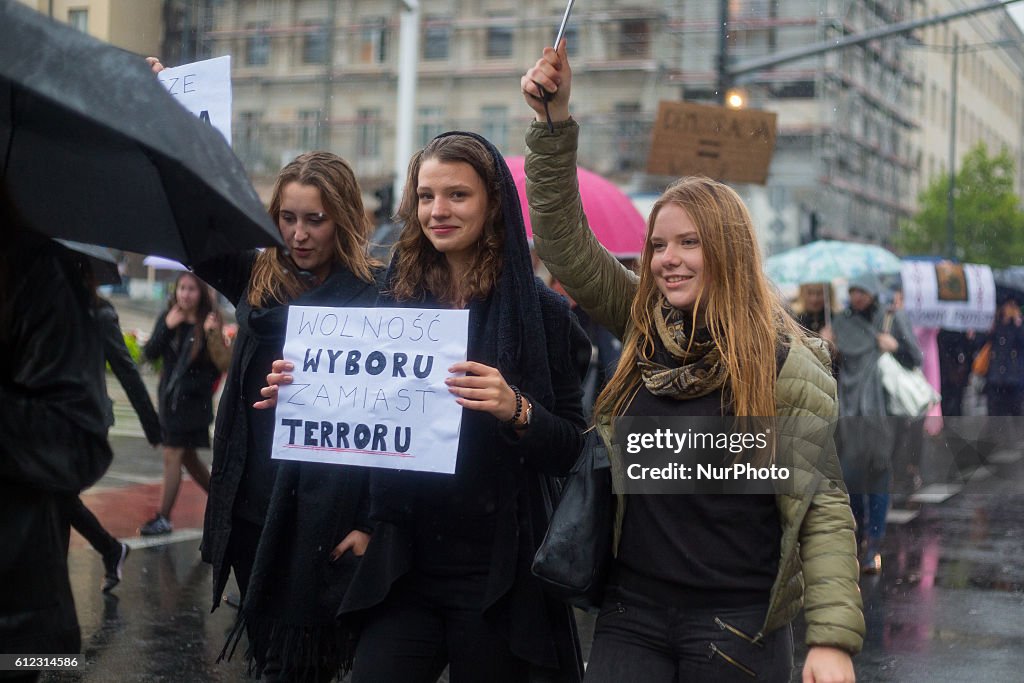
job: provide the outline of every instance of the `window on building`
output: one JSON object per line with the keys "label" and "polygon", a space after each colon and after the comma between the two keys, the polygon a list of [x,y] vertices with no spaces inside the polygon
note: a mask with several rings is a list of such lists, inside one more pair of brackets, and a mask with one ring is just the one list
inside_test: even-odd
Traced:
{"label": "window on building", "polygon": [[578,27],[574,26],[567,26],[565,30],[565,35],[567,52],[570,57],[577,56],[579,53],[580,47],[579,43],[580,39],[580,35]]}
{"label": "window on building", "polygon": [[615,104],[615,164],[618,171],[627,171],[639,169],[641,165],[641,155],[645,143],[643,125],[640,120],[641,106],[639,102],[620,102]]}
{"label": "window on building", "polygon": [[815,82],[812,80],[805,81],[797,81],[785,83],[779,83],[772,86],[771,91],[774,96],[778,98],[799,99],[815,98]]}
{"label": "window on building", "polygon": [[386,22],[383,18],[372,18],[365,20],[365,25],[360,34],[360,62],[370,64],[381,64],[387,61],[388,33]]}
{"label": "window on building", "polygon": [[237,155],[251,170],[258,162],[261,154],[259,133],[261,118],[261,112],[248,111],[239,113],[239,125],[233,131],[235,139],[233,147]]}
{"label": "window on building", "polygon": [[366,158],[377,158],[380,154],[380,124],[381,114],[379,108],[365,108],[357,110],[357,152],[359,157]]}
{"label": "window on building", "polygon": [[650,35],[648,22],[644,20],[627,20],[620,23],[619,42],[619,56],[625,58],[637,58],[650,56]]}
{"label": "window on building", "polygon": [[304,64],[325,64],[328,60],[328,29],[326,23],[322,21],[312,21],[305,24],[306,28],[303,38],[303,44],[302,59]]}
{"label": "window on building", "polygon": [[81,8],[77,9],[68,9],[68,24],[73,28],[83,33],[88,33],[88,9]]}
{"label": "window on building", "polygon": [[426,60],[447,60],[449,57],[449,47],[451,32],[451,28],[450,24],[432,23],[429,18],[426,23],[424,34],[423,57]]}
{"label": "window on building", "polygon": [[318,149],[321,147],[320,138],[321,110],[300,110],[298,115],[299,123],[298,148],[304,152]]}
{"label": "window on building", "polygon": [[500,150],[504,150],[508,142],[508,106],[484,106],[481,110],[482,121],[480,130],[482,135],[489,140]]}
{"label": "window on building", "polygon": [[249,34],[246,43],[246,65],[255,66],[265,65],[269,63],[270,45],[270,38],[266,32],[269,27],[269,23],[265,22],[260,22],[256,23],[249,23],[246,27]]}
{"label": "window on building", "polygon": [[438,135],[445,132],[444,115],[444,110],[439,107],[421,107],[418,109],[419,131],[419,146],[423,147]]}
{"label": "window on building", "polygon": [[494,25],[488,28],[486,48],[486,56],[489,58],[507,58],[513,56],[513,39],[514,41],[513,28],[511,25],[512,19],[505,17],[497,17],[493,19],[496,22],[509,22],[505,24]]}

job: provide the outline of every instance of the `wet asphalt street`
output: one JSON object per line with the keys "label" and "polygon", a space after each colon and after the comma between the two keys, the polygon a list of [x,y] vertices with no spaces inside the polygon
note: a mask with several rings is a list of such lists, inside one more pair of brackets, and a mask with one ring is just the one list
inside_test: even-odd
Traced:
{"label": "wet asphalt street", "polygon": [[[917,516],[904,523],[891,525],[884,549],[882,575],[861,579],[868,633],[863,653],[855,659],[859,680],[903,682],[974,681],[1015,683],[1024,680],[1024,468],[1019,452],[1001,450],[989,477],[977,477],[957,493],[940,502],[916,503],[904,500],[900,514]],[[102,566],[98,555],[79,538],[73,540],[68,562],[82,629],[84,669],[76,673],[46,674],[46,681],[245,681],[244,667],[237,656],[229,663],[214,663],[236,612],[225,604],[210,615],[210,569],[199,560],[198,540],[204,494],[189,481],[175,512],[176,533],[149,546],[132,530],[151,513],[159,493],[159,457],[138,437],[115,437],[116,459],[109,475],[83,499],[117,535],[128,537],[133,549],[126,566],[124,580],[111,597],[101,595]],[[580,626],[588,649],[592,628],[591,617],[583,615]]]}
{"label": "wet asphalt street", "polygon": [[[859,682],[1019,683],[1024,680],[1024,463],[1021,437],[1015,426],[993,430],[999,435],[966,467],[960,461],[960,476],[953,486],[947,472],[954,459],[944,450],[942,437],[926,438],[920,470],[921,486],[896,487],[893,513],[883,549],[883,570],[879,576],[864,576],[861,582],[868,632],[863,652],[854,659]],[[230,663],[215,662],[237,612],[225,603],[210,614],[210,568],[199,560],[198,546],[206,495],[187,480],[172,517],[176,533],[153,542],[137,536],[137,527],[152,515],[159,501],[161,456],[145,443],[133,415],[112,385],[119,420],[112,433],[115,461],[105,477],[82,498],[113,533],[132,545],[123,580],[111,596],[101,595],[102,566],[99,555],[74,533],[69,554],[69,566],[82,634],[84,665],[79,671],[44,674],[42,681],[246,681],[245,668],[238,655]],[[581,615],[580,625],[586,654],[592,632],[592,617]],[[805,649],[798,647],[797,658],[801,663]],[[199,454],[208,463],[209,451]],[[799,618],[796,641],[801,641]]]}

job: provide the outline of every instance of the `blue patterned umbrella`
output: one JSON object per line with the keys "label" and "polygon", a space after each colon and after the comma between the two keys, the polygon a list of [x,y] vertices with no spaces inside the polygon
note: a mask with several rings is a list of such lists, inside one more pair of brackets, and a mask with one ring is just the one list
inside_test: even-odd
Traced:
{"label": "blue patterned umbrella", "polygon": [[829,282],[838,278],[850,279],[866,272],[873,272],[877,274],[901,272],[901,260],[893,253],[877,245],[821,240],[771,256],[765,260],[765,272],[776,285],[794,285]]}

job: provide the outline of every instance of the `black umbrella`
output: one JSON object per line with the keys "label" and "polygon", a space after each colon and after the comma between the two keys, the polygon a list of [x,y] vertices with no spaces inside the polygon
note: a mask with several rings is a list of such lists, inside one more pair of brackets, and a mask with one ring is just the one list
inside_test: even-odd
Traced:
{"label": "black umbrella", "polygon": [[993,277],[996,287],[996,305],[1000,306],[1011,298],[1019,303],[1024,303],[1024,267],[1015,266],[1002,269],[993,270]]}
{"label": "black umbrella", "polygon": [[57,241],[66,247],[84,256],[89,264],[95,278],[95,285],[118,285],[122,283],[117,264],[117,259],[110,250],[104,247],[67,240],[58,239]]}
{"label": "black umbrella", "polygon": [[219,132],[187,111],[165,90],[142,57],[101,42],[11,0],[0,0],[0,176],[14,204],[29,223],[47,235],[143,253],[157,254],[188,263],[250,247],[281,244],[279,234],[255,192],[244,169]]}

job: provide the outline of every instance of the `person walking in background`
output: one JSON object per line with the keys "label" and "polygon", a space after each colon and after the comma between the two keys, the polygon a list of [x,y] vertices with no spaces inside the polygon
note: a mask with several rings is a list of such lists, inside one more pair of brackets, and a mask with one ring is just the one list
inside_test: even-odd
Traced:
{"label": "person walking in background", "polygon": [[985,391],[989,416],[1022,416],[1022,390],[1024,383],[1024,333],[1021,310],[1016,300],[1009,298],[999,306],[988,340],[991,348],[988,369],[985,378]]}
{"label": "person walking in background", "polygon": [[831,444],[829,422],[836,414],[836,385],[828,369],[829,357],[823,341],[806,335],[788,315],[763,274],[755,232],[748,211],[733,189],[700,176],[674,182],[653,205],[638,275],[626,269],[597,241],[583,212],[575,175],[579,125],[568,115],[572,76],[564,40],[557,50],[546,48],[541,59],[521,78],[521,91],[537,118],[527,133],[526,184],[537,253],[582,308],[624,341],[618,368],[594,406],[594,424],[608,450],[614,477],[626,476],[621,447],[613,445],[614,417],[672,417],[799,417],[815,426],[792,436],[793,450],[772,455],[784,463],[814,462],[820,468],[792,467],[801,482],[795,495],[619,495],[614,532],[614,557],[586,673],[586,681],[763,681],[790,682],[793,665],[792,620],[805,603],[808,652],[802,680],[853,683],[852,655],[861,649],[864,634],[852,517]]}
{"label": "person walking in background", "polygon": [[170,517],[180,486],[182,465],[204,491],[209,491],[210,471],[198,457],[197,448],[210,448],[209,427],[213,420],[212,401],[215,384],[221,373],[211,356],[209,346],[216,345],[224,346],[220,319],[207,286],[192,272],[183,272],[176,279],[166,312],[158,317],[153,330],[142,352],[149,361],[162,360],[158,387],[159,409],[164,450],[164,471],[161,504],[157,514],[140,528],[141,535],[157,535],[170,533],[173,529]]}
{"label": "person walking in background", "polygon": [[833,325],[837,348],[842,365],[839,381],[840,427],[839,432],[839,453],[857,527],[858,548],[864,548],[860,567],[865,574],[881,572],[881,544],[884,537],[892,483],[892,459],[903,420],[888,416],[887,399],[877,366],[881,353],[892,353],[896,360],[909,369],[921,366],[922,357],[909,322],[902,310],[890,310],[879,302],[882,286],[877,276],[871,272],[851,279],[849,286],[849,307],[835,318]]}
{"label": "person walking in background", "polygon": [[937,342],[940,376],[941,410],[943,416],[956,417],[963,415],[964,394],[969,383],[972,364],[976,353],[979,348],[978,337],[972,330],[967,332],[939,329],[937,336]]}
{"label": "person walking in background", "polygon": [[798,323],[806,329],[817,334],[829,342],[834,342],[834,337],[831,325],[831,319],[834,314],[836,298],[831,283],[806,283],[800,285],[797,300],[793,306],[793,312]]}
{"label": "person walking in background", "polygon": [[[138,416],[146,439],[154,448],[162,441],[159,419],[137,367],[126,347],[116,311],[111,302],[94,294],[93,315],[101,330],[104,356],[115,376],[124,389],[129,401]],[[109,533],[78,496],[70,496],[63,501],[64,515],[73,528],[81,534],[102,557],[105,571],[101,589],[105,593],[109,592],[121,582],[124,564],[130,550],[129,546]],[[115,422],[109,399],[106,412],[109,426]],[[89,291],[95,291],[95,285],[88,284]]]}
{"label": "person walking in background", "polygon": [[[104,362],[100,332],[91,311],[90,296],[68,250],[25,225],[8,198],[0,178],[0,229],[5,245],[0,251],[0,470],[0,538],[3,544],[0,567],[0,654],[78,654],[81,650],[80,633],[68,574],[67,557],[70,527],[61,510],[60,499],[75,495],[99,479],[111,462],[105,411]],[[40,672],[0,673],[3,680],[36,681]]]}

